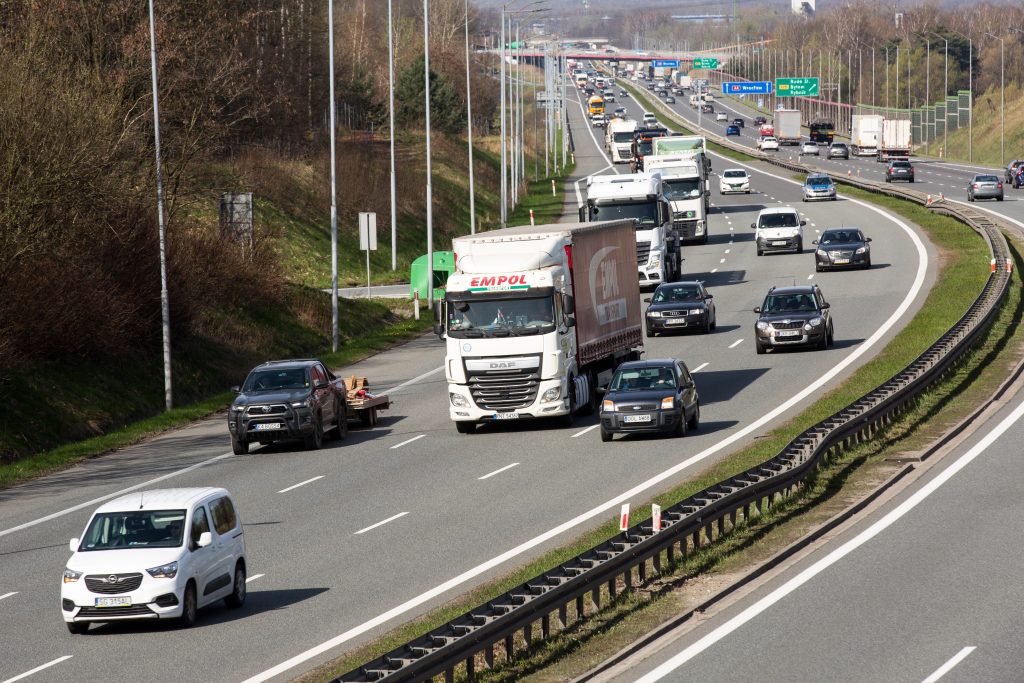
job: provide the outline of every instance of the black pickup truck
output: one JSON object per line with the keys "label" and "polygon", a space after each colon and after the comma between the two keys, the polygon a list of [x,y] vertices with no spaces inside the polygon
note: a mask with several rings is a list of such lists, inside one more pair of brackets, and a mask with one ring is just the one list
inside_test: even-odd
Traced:
{"label": "black pickup truck", "polygon": [[347,433],[347,421],[346,388],[342,380],[336,377],[318,359],[276,361],[264,363],[251,370],[242,387],[232,387],[238,394],[229,409],[228,422],[233,452],[237,455],[248,454],[250,443],[257,442],[263,444],[284,440],[302,440],[306,449],[319,449],[326,437],[344,438]]}

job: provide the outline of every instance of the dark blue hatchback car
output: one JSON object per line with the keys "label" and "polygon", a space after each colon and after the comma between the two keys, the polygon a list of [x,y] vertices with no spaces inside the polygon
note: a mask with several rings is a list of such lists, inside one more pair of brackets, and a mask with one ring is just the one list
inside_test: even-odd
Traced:
{"label": "dark blue hatchback car", "polygon": [[731,124],[726,127],[726,133],[725,131],[726,136],[734,135],[739,136],[741,135],[740,129],[737,125]]}

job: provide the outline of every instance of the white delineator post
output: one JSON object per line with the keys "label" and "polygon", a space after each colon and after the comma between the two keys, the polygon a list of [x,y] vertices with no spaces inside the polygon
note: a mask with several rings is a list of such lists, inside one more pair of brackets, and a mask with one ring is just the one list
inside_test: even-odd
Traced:
{"label": "white delineator post", "polygon": [[623,532],[627,532],[629,525],[629,519],[630,507],[629,503],[626,503],[621,506],[620,513],[620,525],[619,530]]}
{"label": "white delineator post", "polygon": [[660,506],[656,504],[652,504],[652,531],[655,533],[659,533],[661,529],[661,510]]}

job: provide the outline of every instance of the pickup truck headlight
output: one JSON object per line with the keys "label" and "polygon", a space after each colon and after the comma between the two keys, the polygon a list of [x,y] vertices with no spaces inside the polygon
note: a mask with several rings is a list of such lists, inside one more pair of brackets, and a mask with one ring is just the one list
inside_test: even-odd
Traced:
{"label": "pickup truck headlight", "polygon": [[451,404],[455,407],[466,407],[469,405],[467,399],[462,395],[457,393],[451,392],[449,395]]}
{"label": "pickup truck headlight", "polygon": [[311,396],[301,401],[292,402],[290,405],[294,408],[311,407],[313,406],[314,400],[312,396]]}
{"label": "pickup truck headlight", "polygon": [[83,573],[78,571],[72,570],[70,568],[66,568],[63,573],[63,583],[73,583],[78,581],[82,577]]}
{"label": "pickup truck headlight", "polygon": [[176,561],[158,567],[150,568],[146,570],[153,578],[163,578],[172,579],[176,576],[178,569],[178,564]]}
{"label": "pickup truck headlight", "polygon": [[558,399],[560,395],[560,387],[555,387],[545,391],[541,398],[541,402],[549,402],[554,401]]}

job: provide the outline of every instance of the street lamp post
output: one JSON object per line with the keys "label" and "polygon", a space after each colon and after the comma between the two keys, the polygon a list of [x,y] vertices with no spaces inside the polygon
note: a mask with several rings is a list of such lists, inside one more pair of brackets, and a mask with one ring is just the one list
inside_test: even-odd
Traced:
{"label": "street lamp post", "polygon": [[942,153],[944,157],[948,156],[948,59],[948,39],[943,36],[933,32],[929,32],[929,34],[944,41],[944,92],[943,99],[944,105],[943,109],[945,117],[943,128],[944,130],[944,139]]}
{"label": "street lamp post", "polygon": [[986,32],[985,35],[995,38],[1000,41],[1001,47],[1001,85],[1000,89],[1001,99],[1001,128],[1000,135],[1001,165],[1005,164],[1004,136],[1005,128],[1005,98],[1004,75],[1004,46],[1004,39]]}
{"label": "street lamp post", "polygon": [[389,110],[390,166],[391,230],[392,266],[392,270],[397,270],[397,223],[396,190],[395,136],[394,82],[394,76],[392,0],[388,0],[388,47],[389,69]]}
{"label": "street lamp post", "polygon": [[432,175],[431,152],[430,105],[431,91],[430,82],[429,35],[429,0],[423,0],[424,28],[424,54],[425,66],[424,70],[425,96],[425,125],[426,191],[427,270],[428,278],[428,305],[432,310],[434,299],[433,267],[432,218]]}
{"label": "street lamp post", "polygon": [[337,351],[339,343],[338,286],[338,248],[337,225],[336,182],[336,118],[334,62],[333,0],[328,0],[329,63],[329,80],[330,145],[331,209],[330,213],[331,231],[332,276],[331,281],[332,323],[332,351]]}
{"label": "street lamp post", "polygon": [[[475,194],[473,148],[473,129],[471,99],[471,68],[469,38],[468,0],[464,1],[466,77],[466,92],[468,148],[469,199],[471,234],[475,234]],[[391,190],[394,191],[394,183]],[[389,0],[389,13],[390,5],[391,0]]]}
{"label": "street lamp post", "polygon": [[969,162],[973,162],[973,61],[973,37],[959,32],[953,29],[947,29],[969,40],[969,112],[969,116],[968,120],[969,124],[968,144],[969,152]]}

